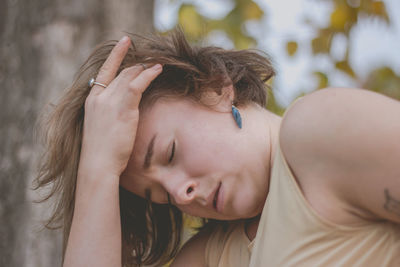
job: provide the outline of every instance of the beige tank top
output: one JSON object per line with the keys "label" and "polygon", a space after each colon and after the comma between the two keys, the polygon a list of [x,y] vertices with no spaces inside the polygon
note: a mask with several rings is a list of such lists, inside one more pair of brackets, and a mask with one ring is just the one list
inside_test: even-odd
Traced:
{"label": "beige tank top", "polygon": [[214,230],[209,239],[206,246],[206,254],[205,252],[206,262],[208,267],[243,266],[248,266],[250,261],[251,252],[253,244],[248,238],[245,232],[244,222],[235,222],[230,224],[228,229],[223,229],[221,226]]}
{"label": "beige tank top", "polygon": [[243,224],[234,224],[225,233],[221,230],[211,236],[206,247],[206,261],[209,267],[233,267],[237,266],[266,267],[284,267],[288,266],[299,267],[305,266],[310,267],[324,266],[381,267],[400,267],[400,225],[387,222],[372,223],[368,222],[355,226],[338,225],[328,221],[317,214],[305,199],[297,183],[286,162],[278,142],[270,184],[270,190],[262,214],[253,247],[245,233]]}

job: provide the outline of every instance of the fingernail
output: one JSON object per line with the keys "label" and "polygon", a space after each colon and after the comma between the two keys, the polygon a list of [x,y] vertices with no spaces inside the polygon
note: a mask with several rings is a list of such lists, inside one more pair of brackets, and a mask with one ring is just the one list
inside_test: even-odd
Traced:
{"label": "fingernail", "polygon": [[161,64],[157,64],[152,67],[154,70],[158,70],[162,68],[162,65]]}
{"label": "fingernail", "polygon": [[121,43],[126,42],[129,40],[129,37],[125,36],[123,36],[120,41]]}

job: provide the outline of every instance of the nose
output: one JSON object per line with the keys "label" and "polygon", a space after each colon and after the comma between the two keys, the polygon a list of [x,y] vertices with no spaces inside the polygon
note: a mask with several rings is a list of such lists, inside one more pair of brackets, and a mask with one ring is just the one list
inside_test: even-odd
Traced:
{"label": "nose", "polygon": [[[197,190],[198,186],[196,182],[193,180],[186,179],[182,179],[181,181],[171,181],[172,179],[167,183],[164,184],[165,188],[172,198],[172,202],[173,204],[182,205],[186,205],[191,203],[196,197]],[[179,178],[174,179],[178,180]]]}

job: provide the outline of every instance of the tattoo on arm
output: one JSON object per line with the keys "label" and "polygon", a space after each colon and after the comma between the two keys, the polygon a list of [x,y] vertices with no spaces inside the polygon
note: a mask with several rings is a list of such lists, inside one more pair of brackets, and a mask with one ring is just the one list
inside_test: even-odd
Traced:
{"label": "tattoo on arm", "polygon": [[400,217],[400,201],[396,199],[394,199],[389,193],[389,191],[386,187],[384,191],[385,197],[385,202],[384,207],[387,211],[395,214]]}

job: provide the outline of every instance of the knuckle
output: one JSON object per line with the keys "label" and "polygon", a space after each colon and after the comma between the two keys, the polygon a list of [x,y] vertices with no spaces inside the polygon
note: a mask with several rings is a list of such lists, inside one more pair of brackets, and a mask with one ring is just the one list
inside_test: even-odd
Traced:
{"label": "knuckle", "polygon": [[129,69],[127,68],[123,69],[122,69],[120,73],[121,76],[124,76],[128,74],[129,73]]}
{"label": "knuckle", "polygon": [[133,66],[134,69],[139,72],[146,70],[145,69],[142,64],[137,64]]}
{"label": "knuckle", "polygon": [[141,67],[137,65],[134,65],[128,68],[129,69],[133,71],[136,71],[141,69]]}
{"label": "knuckle", "polygon": [[141,89],[140,88],[135,81],[134,81],[130,83],[129,86],[129,90],[134,93],[141,93]]}
{"label": "knuckle", "polygon": [[91,92],[88,96],[85,101],[85,108],[95,109],[98,108],[99,105],[104,105],[101,103],[105,101],[102,100],[102,96]]}
{"label": "knuckle", "polygon": [[121,73],[123,73],[123,75],[130,76],[138,72],[139,68],[136,66],[130,66],[132,67],[128,67],[122,70]]}
{"label": "knuckle", "polygon": [[106,64],[104,65],[100,68],[100,69],[98,77],[104,75],[105,75],[111,71],[111,67],[107,64]]}

